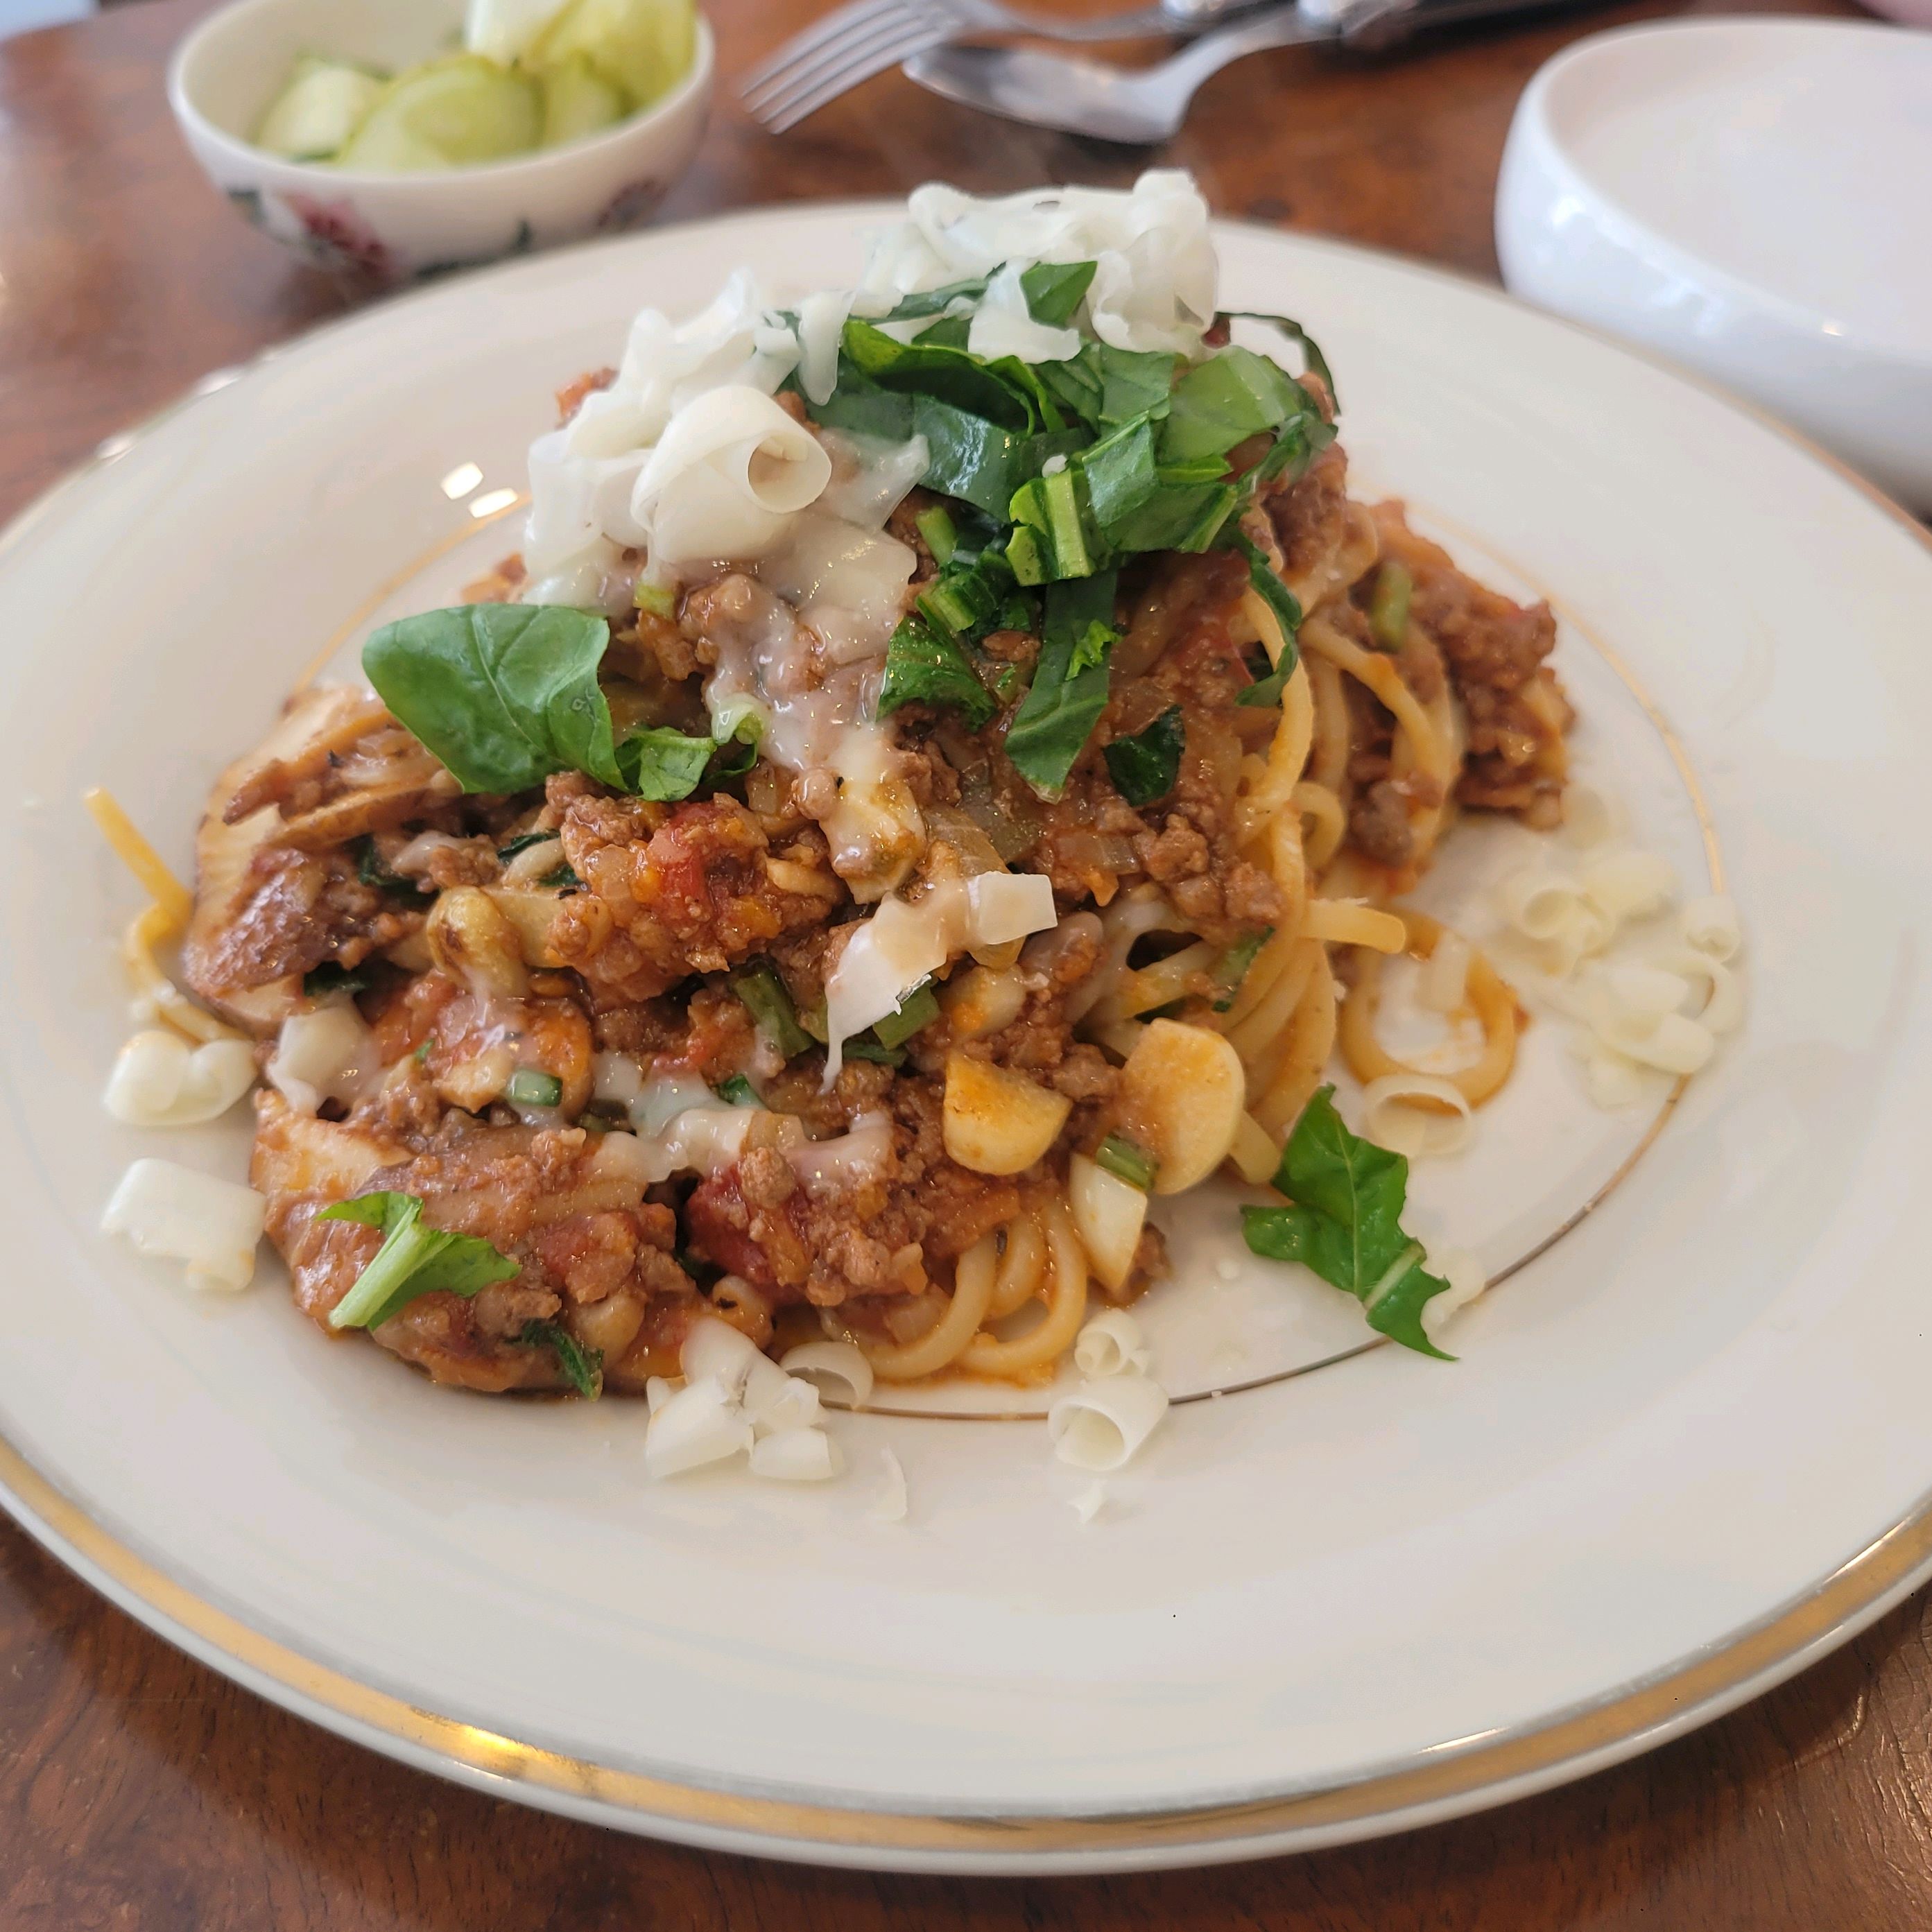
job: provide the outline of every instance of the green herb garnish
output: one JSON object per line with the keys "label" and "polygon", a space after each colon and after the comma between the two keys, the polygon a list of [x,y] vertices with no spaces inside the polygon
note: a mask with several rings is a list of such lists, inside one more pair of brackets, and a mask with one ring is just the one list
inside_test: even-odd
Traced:
{"label": "green herb garnish", "polygon": [[1133,1140],[1118,1132],[1109,1132],[1097,1148],[1094,1157],[1099,1166],[1144,1192],[1150,1190],[1158,1168],[1158,1162]]}
{"label": "green herb garnish", "polygon": [[532,831],[515,836],[496,850],[499,861],[506,862],[523,851],[557,839],[560,835],[554,830],[548,831]]}
{"label": "green herb garnish", "polygon": [[1368,615],[1369,626],[1375,643],[1384,651],[1400,652],[1405,644],[1413,584],[1410,572],[1400,562],[1389,559],[1381,564],[1374,585]]}
{"label": "green herb garnish", "polygon": [[561,1103],[563,1088],[560,1078],[540,1069],[520,1066],[512,1074],[503,1090],[505,1099],[514,1106],[538,1108],[555,1108]]}
{"label": "green herb garnish", "polygon": [[350,848],[356,860],[358,882],[365,886],[401,896],[419,898],[424,896],[423,889],[417,881],[391,872],[382,860],[372,836],[364,835],[352,842]]}
{"label": "green herb garnish", "polygon": [[1138,734],[1114,740],[1104,748],[1103,755],[1115,788],[1128,803],[1137,807],[1154,802],[1174,790],[1185,741],[1181,706],[1169,706]]}
{"label": "green herb garnish", "polygon": [[716,1085],[714,1090],[719,1097],[734,1106],[763,1107],[762,1100],[747,1076],[741,1072],[735,1072]]}
{"label": "green herb garnish", "polygon": [[1247,934],[1226,951],[1212,970],[1211,976],[1220,991],[1213,1003],[1213,1010],[1218,1013],[1231,1011],[1240,987],[1258,953],[1273,935],[1274,927],[1270,926]]}
{"label": "green herb garnish", "polygon": [[1045,597],[1042,651],[1032,684],[1012,718],[1005,740],[1006,756],[1035,790],[1048,798],[1058,796],[1106,704],[1109,688],[1108,649],[1076,669],[1076,652],[1091,647],[1096,623],[1111,633],[1117,577],[1110,570],[1093,577],[1051,585]]}
{"label": "green herb garnish", "polygon": [[380,1228],[385,1238],[382,1246],[328,1316],[329,1326],[337,1330],[380,1327],[422,1294],[446,1291],[468,1299],[491,1283],[509,1280],[520,1273],[520,1264],[482,1238],[428,1227],[421,1222],[424,1204],[418,1197],[404,1192],[378,1192],[339,1202],[321,1211],[317,1219],[353,1222]]}
{"label": "green herb garnish", "polygon": [[596,1400],[602,1392],[602,1351],[584,1347],[563,1325],[554,1321],[534,1320],[526,1322],[517,1338],[523,1346],[548,1347],[556,1356],[560,1370],[576,1393],[586,1400]]}
{"label": "green herb garnish", "polygon": [[791,995],[775,967],[766,961],[753,961],[740,965],[730,973],[729,983],[732,991],[788,1060],[808,1050],[814,1043],[800,1024]]}
{"label": "green herb garnish", "polygon": [[1426,1270],[1426,1252],[1399,1225],[1406,1201],[1408,1162],[1405,1157],[1359,1137],[1346,1129],[1333,1103],[1333,1086],[1324,1086],[1311,1099],[1289,1138],[1274,1186],[1294,1203],[1286,1208],[1244,1208],[1244,1232],[1250,1250],[1265,1258],[1303,1263],[1328,1282],[1360,1300],[1370,1327],[1420,1353],[1450,1360],[1428,1339],[1420,1318],[1424,1305],[1449,1285]]}
{"label": "green herb garnish", "polygon": [[350,968],[332,961],[325,962],[304,974],[303,992],[310,999],[321,999],[338,994],[353,995],[366,990],[370,983],[369,975],[362,968]]}
{"label": "green herb garnish", "polygon": [[896,1049],[939,1016],[938,1001],[929,986],[922,985],[905,996],[897,1010],[878,1022],[871,1030],[880,1045],[888,1050]]}

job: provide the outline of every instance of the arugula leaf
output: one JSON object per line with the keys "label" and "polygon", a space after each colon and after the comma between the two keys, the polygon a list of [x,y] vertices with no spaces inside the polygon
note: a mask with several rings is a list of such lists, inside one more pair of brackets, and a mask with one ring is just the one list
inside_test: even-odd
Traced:
{"label": "arugula leaf", "polygon": [[364,645],[362,668],[387,706],[446,766],[468,792],[512,793],[536,786],[553,772],[574,769],[619,787],[610,711],[596,682],[610,628],[603,616],[562,607],[483,604],[428,612],[382,627]]}
{"label": "arugula leaf", "polygon": [[354,1222],[382,1229],[383,1244],[328,1318],[332,1329],[379,1327],[422,1294],[442,1291],[470,1298],[485,1286],[516,1276],[521,1266],[482,1238],[422,1226],[423,1202],[404,1192],[377,1192],[340,1202],[321,1211],[317,1219]]}
{"label": "arugula leaf", "polygon": [[1244,1234],[1250,1250],[1268,1258],[1302,1262],[1326,1280],[1362,1301],[1369,1325],[1412,1349],[1444,1360],[1454,1360],[1430,1342],[1420,1321],[1423,1306],[1448,1283],[1426,1271],[1423,1245],[1406,1234],[1399,1223],[1406,1202],[1408,1161],[1348,1131],[1333,1104],[1334,1087],[1322,1088],[1308,1103],[1288,1140],[1274,1186],[1295,1203],[1286,1208],[1244,1208]]}
{"label": "arugula leaf", "polygon": [[532,1320],[526,1322],[517,1338],[523,1346],[548,1347],[554,1353],[563,1375],[578,1395],[587,1400],[596,1400],[602,1391],[602,1351],[585,1348],[560,1324],[554,1321]]}
{"label": "arugula leaf", "polygon": [[362,968],[349,968],[334,961],[325,961],[303,975],[303,993],[310,999],[325,998],[337,994],[356,994],[367,989],[371,982],[368,972]]}
{"label": "arugula leaf", "polygon": [[1248,437],[1276,428],[1302,410],[1308,400],[1292,377],[1276,363],[1243,347],[1231,345],[1189,369],[1174,390],[1161,440],[1162,460],[1173,462],[1225,454]]}
{"label": "arugula leaf", "polygon": [[1168,707],[1138,734],[1113,740],[1104,748],[1103,756],[1115,788],[1128,803],[1138,808],[1165,796],[1174,789],[1185,740],[1182,710],[1178,704]]}
{"label": "arugula leaf", "polygon": [[1280,625],[1286,647],[1270,670],[1236,698],[1238,704],[1252,706],[1279,705],[1282,692],[1298,661],[1298,631],[1304,616],[1298,600],[1276,574],[1264,552],[1237,526],[1228,534],[1226,546],[1240,553],[1248,562],[1251,584],[1270,606]]}
{"label": "arugula leaf", "polygon": [[1302,348],[1307,368],[1322,380],[1339,413],[1340,406],[1339,394],[1327,361],[1318,344],[1299,322],[1284,316],[1256,311],[1223,311],[1216,316],[1216,322],[1225,322],[1236,320],[1250,320],[1271,326]]}
{"label": "arugula leaf", "polygon": [[1050,327],[1064,327],[1070,322],[1085,297],[1098,268],[1096,261],[1089,260],[1066,264],[1038,263],[1022,272],[1021,285],[1032,319]]}
{"label": "arugula leaf", "polygon": [[1110,569],[1094,576],[1052,584],[1045,595],[1042,650],[1033,682],[1007,729],[1005,754],[1035,790],[1048,797],[1058,796],[1107,703],[1111,679],[1106,657],[1076,671],[1073,662],[1078,646],[1090,638],[1094,623],[1112,628],[1117,574]]}
{"label": "arugula leaf", "polygon": [[636,730],[616,747],[616,761],[623,789],[652,802],[674,802],[687,798],[702,780],[717,745],[710,736],[692,736],[668,726]]}
{"label": "arugula leaf", "polygon": [[889,642],[884,681],[876,706],[876,715],[882,718],[907,703],[917,701],[950,705],[961,711],[970,729],[978,730],[992,718],[998,708],[995,699],[981,682],[962,647],[916,612],[902,620]]}

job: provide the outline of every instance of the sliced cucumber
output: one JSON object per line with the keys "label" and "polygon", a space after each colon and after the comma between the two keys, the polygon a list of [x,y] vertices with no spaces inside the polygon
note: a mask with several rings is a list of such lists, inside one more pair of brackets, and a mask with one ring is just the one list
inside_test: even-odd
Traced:
{"label": "sliced cucumber", "polygon": [[559,66],[577,55],[585,57],[599,72],[623,88],[634,106],[644,106],[670,91],[690,69],[695,45],[694,0],[574,0],[535,44],[528,58],[533,66]]}
{"label": "sliced cucumber", "polygon": [[538,88],[529,78],[477,56],[459,54],[413,70],[393,82],[339,158],[344,167],[389,172],[410,172],[486,162],[530,151],[537,146],[543,127]]}
{"label": "sliced cucumber", "polygon": [[384,92],[384,77],[347,62],[305,55],[296,62],[286,84],[264,114],[255,134],[256,145],[268,152],[298,161],[331,160],[349,142]]}
{"label": "sliced cucumber", "polygon": [[508,66],[521,57],[566,3],[566,0],[467,0],[463,43],[466,51],[485,56]]}
{"label": "sliced cucumber", "polygon": [[538,76],[543,91],[544,112],[542,146],[550,148],[584,138],[622,119],[628,111],[628,98],[614,83],[605,79],[580,55],[556,67],[544,69]]}

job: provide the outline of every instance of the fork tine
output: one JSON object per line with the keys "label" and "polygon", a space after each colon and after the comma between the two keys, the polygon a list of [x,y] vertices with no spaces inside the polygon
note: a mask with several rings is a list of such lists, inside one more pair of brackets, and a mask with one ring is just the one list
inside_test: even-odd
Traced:
{"label": "fork tine", "polygon": [[856,52],[841,65],[798,81],[787,89],[772,92],[752,106],[752,113],[772,132],[783,133],[836,98],[890,67],[949,38],[952,28],[926,20],[908,20],[894,32]]}
{"label": "fork tine", "polygon": [[851,0],[851,4],[837,8],[813,26],[786,42],[741,80],[739,92],[744,98],[785,82],[802,70],[817,64],[824,56],[856,34],[884,26],[905,11],[902,0]]}
{"label": "fork tine", "polygon": [[784,108],[793,98],[815,88],[864,62],[877,48],[902,44],[907,36],[940,33],[928,16],[902,0],[890,0],[877,13],[791,64],[778,76],[746,91],[742,97],[752,111],[760,116]]}

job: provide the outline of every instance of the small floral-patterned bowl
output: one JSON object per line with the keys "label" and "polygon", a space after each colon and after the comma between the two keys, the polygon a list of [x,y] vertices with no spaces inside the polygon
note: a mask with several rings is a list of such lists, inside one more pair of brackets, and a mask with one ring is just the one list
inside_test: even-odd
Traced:
{"label": "small floral-patterned bowl", "polygon": [[714,44],[707,22],[699,19],[692,71],[667,97],[610,129],[564,147],[445,172],[384,174],[287,160],[257,148],[248,137],[300,54],[326,53],[394,70],[447,50],[461,29],[463,0],[238,0],[201,24],[177,49],[168,74],[170,103],[190,148],[210,180],[250,222],[311,260],[393,284],[442,273],[630,226],[647,213],[688,164],[700,141],[714,84]]}

